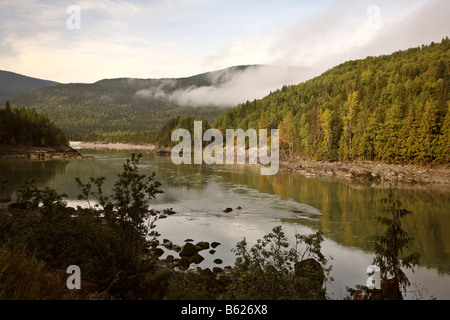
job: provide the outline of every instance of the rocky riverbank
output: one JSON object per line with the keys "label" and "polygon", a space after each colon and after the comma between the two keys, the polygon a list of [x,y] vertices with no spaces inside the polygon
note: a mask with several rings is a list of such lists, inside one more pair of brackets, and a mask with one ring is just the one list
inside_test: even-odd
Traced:
{"label": "rocky riverbank", "polygon": [[39,147],[19,145],[0,145],[0,159],[11,158],[21,158],[35,160],[63,159],[79,159],[84,157],[77,151],[69,146],[62,145],[47,147]]}
{"label": "rocky riverbank", "polygon": [[423,184],[433,184],[450,186],[450,167],[443,166],[435,167],[431,167],[412,165],[400,165],[380,163],[365,161],[367,162],[351,162],[347,163],[343,162],[309,161],[302,160],[299,156],[289,156],[280,154],[280,168],[290,172],[307,176],[336,177],[340,177],[359,180],[380,181],[401,182]]}
{"label": "rocky riverbank", "polygon": [[[289,156],[285,151],[280,152],[280,169],[305,176],[332,177],[339,177],[360,180],[378,181],[401,182],[428,185],[430,184],[450,186],[450,166],[436,166],[400,165],[372,162],[368,161],[348,162],[310,161],[302,159],[298,156]],[[125,143],[78,142],[71,142],[70,146],[75,149],[131,150],[141,150],[154,153],[161,156],[170,156],[171,152],[171,148],[152,145],[137,145]],[[249,154],[247,149],[246,156],[246,162],[248,163]]]}
{"label": "rocky riverbank", "polygon": [[156,145],[150,144],[143,145],[127,143],[115,143],[95,142],[91,142],[71,141],[70,144],[71,147],[77,150],[85,149],[96,150],[113,150],[136,151],[144,151],[157,154],[163,156],[170,156],[172,148],[166,147],[161,147]]}
{"label": "rocky riverbank", "polygon": [[155,145],[139,145],[127,143],[115,143],[93,142],[70,141],[70,147],[77,150],[83,149],[104,150],[136,150],[155,151],[156,149]]}

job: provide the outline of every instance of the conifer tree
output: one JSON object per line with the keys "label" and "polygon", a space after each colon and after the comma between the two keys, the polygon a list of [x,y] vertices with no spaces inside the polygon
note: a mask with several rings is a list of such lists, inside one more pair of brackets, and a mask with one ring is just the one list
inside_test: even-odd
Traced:
{"label": "conifer tree", "polygon": [[307,119],[306,113],[303,113],[300,122],[300,131],[301,143],[303,150],[303,156],[306,157],[311,157],[311,153],[310,151],[311,147],[310,138],[310,126]]}
{"label": "conifer tree", "polygon": [[439,156],[438,159],[441,163],[450,163],[450,105],[449,108],[445,117],[444,123],[441,130],[441,134],[439,138],[439,148],[438,152],[437,152]]}
{"label": "conifer tree", "polygon": [[351,160],[353,157],[353,132],[355,124],[355,120],[358,110],[359,104],[357,95],[359,94],[355,91],[349,94],[347,101],[344,105],[343,124],[343,134],[341,138],[340,146],[342,149],[341,156],[341,160]]}
{"label": "conifer tree", "polygon": [[325,110],[325,111],[321,113],[320,118],[320,122],[322,130],[324,134],[324,138],[322,141],[322,145],[320,149],[325,156],[325,157],[329,159],[331,158],[332,138],[332,122],[334,114],[332,110],[328,109]]}
{"label": "conifer tree", "polygon": [[417,131],[417,144],[418,148],[417,160],[420,162],[430,162],[434,160],[436,156],[437,134],[438,133],[436,119],[437,121],[436,111],[437,113],[436,104],[434,101],[427,101],[425,105],[424,111],[422,115],[421,121]]}
{"label": "conifer tree", "polygon": [[411,106],[400,130],[398,136],[397,148],[398,152],[398,159],[403,161],[412,162],[415,157],[415,142],[417,129],[416,128],[416,120],[415,115],[414,108]]}
{"label": "conifer tree", "polygon": [[288,150],[291,155],[293,151],[295,132],[295,128],[294,117],[291,111],[283,118],[283,120],[278,127],[279,131],[279,140],[281,145],[285,144],[286,145],[288,146]]}
{"label": "conifer tree", "polygon": [[402,115],[401,108],[397,105],[393,105],[388,111],[386,115],[386,122],[384,126],[384,136],[386,140],[382,156],[382,159],[386,161],[394,161],[398,159],[400,154],[398,147],[399,130],[401,129],[402,125]]}

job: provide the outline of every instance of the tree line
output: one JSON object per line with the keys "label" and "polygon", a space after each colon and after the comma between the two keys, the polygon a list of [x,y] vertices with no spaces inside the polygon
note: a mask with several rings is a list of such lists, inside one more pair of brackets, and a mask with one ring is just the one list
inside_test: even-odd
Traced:
{"label": "tree line", "polygon": [[248,101],[224,112],[216,121],[215,126],[222,130],[229,128],[253,128],[280,129],[280,145],[291,154],[296,154],[309,159],[339,161],[372,160],[393,163],[450,163],[450,106],[448,93],[450,88],[450,41],[447,37],[441,42],[397,52],[389,55],[346,62],[309,81],[296,85],[286,86],[260,100]]}
{"label": "tree line", "polygon": [[193,105],[189,106],[180,105],[168,98],[178,90],[186,90],[191,87],[212,86],[209,74],[204,74],[188,78],[172,79],[105,79],[92,84],[72,83],[46,87],[18,97],[13,100],[14,108],[23,107],[32,108],[40,112],[47,114],[56,125],[62,128],[70,140],[147,143],[154,142],[155,135],[162,126],[171,118],[177,116],[202,116],[212,121],[220,115],[223,109],[213,106],[197,107]]}
{"label": "tree line", "polygon": [[172,141],[171,138],[172,132],[177,129],[185,129],[189,131],[191,136],[191,144],[193,144],[194,134],[194,121],[202,121],[202,132],[203,132],[211,128],[208,120],[202,117],[183,116],[177,116],[168,120],[164,125],[158,132],[155,143],[156,141],[159,146],[167,147],[176,145],[179,141]]}
{"label": "tree line", "polygon": [[34,109],[23,108],[15,109],[11,109],[10,101],[7,101],[4,108],[0,110],[0,144],[38,146],[68,145],[68,141],[63,131],[52,123],[47,115],[37,113]]}

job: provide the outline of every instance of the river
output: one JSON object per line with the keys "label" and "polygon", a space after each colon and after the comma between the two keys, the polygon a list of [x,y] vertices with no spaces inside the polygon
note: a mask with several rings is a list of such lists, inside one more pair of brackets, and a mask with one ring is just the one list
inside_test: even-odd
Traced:
{"label": "river", "polygon": [[[448,188],[407,184],[393,184],[378,182],[356,181],[338,178],[310,178],[281,171],[275,176],[262,176],[258,167],[246,165],[174,165],[169,157],[159,157],[145,152],[140,162],[141,173],[149,175],[154,171],[163,191],[152,203],[155,209],[173,208],[177,213],[157,222],[157,230],[162,236],[181,246],[188,237],[196,241],[221,242],[214,254],[202,253],[205,259],[199,266],[204,267],[215,267],[213,260],[219,257],[224,262],[218,266],[233,265],[235,256],[231,250],[244,236],[250,245],[280,224],[286,233],[292,240],[295,233],[308,234],[321,230],[324,234],[323,252],[330,260],[332,281],[326,284],[328,295],[333,299],[342,299],[347,295],[345,286],[365,285],[367,278],[366,271],[374,256],[369,236],[382,233],[382,229],[375,221],[375,217],[385,214],[380,199],[387,196],[391,186],[394,194],[412,214],[404,218],[403,225],[407,232],[415,238],[413,250],[421,254],[420,265],[407,274],[412,284],[406,299],[425,298],[450,299],[450,192]],[[55,160],[43,161],[33,161],[17,159],[0,159],[0,177],[5,178],[9,181],[6,192],[14,195],[18,187],[27,179],[34,178],[39,179],[39,183],[56,189],[60,193],[66,193],[69,205],[83,204],[76,199],[79,192],[74,178],[79,177],[86,183],[90,177],[106,177],[105,190],[110,190],[126,159],[130,157],[130,151],[79,150],[91,158],[66,161]],[[232,212],[224,213],[225,208],[233,208]],[[165,252],[169,254],[178,255],[173,252]]]}

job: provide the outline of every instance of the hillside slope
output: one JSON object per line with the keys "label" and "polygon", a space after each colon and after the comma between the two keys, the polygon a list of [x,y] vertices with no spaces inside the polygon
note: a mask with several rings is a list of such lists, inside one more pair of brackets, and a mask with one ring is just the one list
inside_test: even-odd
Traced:
{"label": "hillside slope", "polygon": [[11,72],[7,71],[0,70],[0,104],[2,105],[8,100],[10,100],[23,94],[31,93],[33,91],[39,89],[43,87],[52,86],[58,85],[59,83],[52,81],[45,80],[34,78]]}
{"label": "hillside slope", "polygon": [[214,125],[223,130],[227,128],[276,128],[280,129],[280,142],[288,154],[299,156],[305,159],[341,161],[372,160],[395,163],[450,163],[450,114],[449,110],[450,68],[450,41],[448,37],[441,42],[397,52],[388,55],[343,63],[313,79],[297,85],[286,86],[262,99],[240,105],[223,113]]}
{"label": "hillside slope", "polygon": [[38,113],[34,110],[22,108],[16,109],[11,109],[11,105],[7,102],[4,108],[0,108],[0,145],[13,145],[42,146],[69,145],[69,143],[62,130],[53,124],[49,119],[47,115]]}
{"label": "hillside slope", "polygon": [[[242,100],[230,104],[230,96],[236,95],[236,90],[244,90],[244,86],[251,82],[254,88],[261,75],[260,71],[275,75],[281,68],[262,66],[237,66],[217,71],[205,73],[185,78],[163,79],[137,79],[131,78],[109,79],[102,80],[92,84],[85,84],[75,83],[43,88],[22,96],[12,101],[12,106],[31,108],[48,115],[52,121],[63,129],[70,140],[82,140],[86,141],[101,140],[113,142],[148,142],[152,140],[157,130],[163,126],[166,121],[175,116],[201,116],[210,121],[214,120],[222,113],[224,108],[234,106]],[[283,69],[279,81],[284,81],[283,76],[296,76],[301,70],[294,69]]]}

